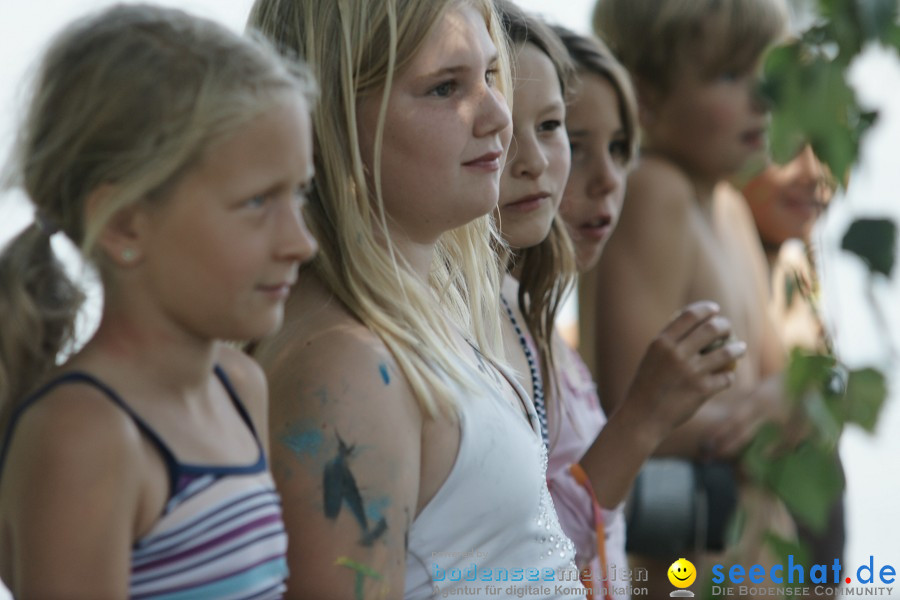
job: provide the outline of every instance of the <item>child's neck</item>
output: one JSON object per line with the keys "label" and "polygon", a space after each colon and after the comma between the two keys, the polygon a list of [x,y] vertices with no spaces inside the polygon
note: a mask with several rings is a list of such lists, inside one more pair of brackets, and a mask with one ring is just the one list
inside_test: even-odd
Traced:
{"label": "child's neck", "polygon": [[700,208],[707,212],[711,213],[712,209],[715,188],[718,184],[727,179],[726,175],[719,176],[695,172],[687,168],[682,164],[663,150],[649,146],[641,149],[641,154],[645,156],[649,156],[661,158],[669,162],[675,166],[687,177],[694,191],[695,199]]}
{"label": "child's neck", "polygon": [[188,395],[206,386],[217,359],[217,343],[213,340],[200,339],[160,323],[154,326],[126,311],[118,311],[110,307],[105,307],[100,326],[94,336],[85,348],[85,352],[108,364],[121,364],[121,368],[126,371],[134,367],[157,381],[165,382],[164,387],[176,396]]}

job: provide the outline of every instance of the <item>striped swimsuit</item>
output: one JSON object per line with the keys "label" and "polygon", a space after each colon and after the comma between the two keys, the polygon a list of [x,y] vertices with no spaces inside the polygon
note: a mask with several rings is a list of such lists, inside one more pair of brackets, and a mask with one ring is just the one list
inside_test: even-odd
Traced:
{"label": "striped swimsuit", "polygon": [[[158,450],[165,461],[169,477],[170,496],[160,517],[151,531],[133,544],[129,597],[137,599],[181,600],[186,599],[258,599],[281,598],[285,590],[287,538],[281,515],[280,501],[268,470],[264,452],[249,416],[223,371],[217,366],[215,372],[227,391],[236,409],[256,440],[260,456],[254,464],[243,466],[215,466],[180,463],[159,435],[125,403],[117,393],[91,375],[79,372],[67,373],[52,381],[27,399],[13,415],[5,439],[8,443],[14,425],[24,410],[55,386],[71,382],[86,383],[99,389],[115,404],[130,416],[137,426]],[[0,454],[0,468],[6,455],[8,445]]]}

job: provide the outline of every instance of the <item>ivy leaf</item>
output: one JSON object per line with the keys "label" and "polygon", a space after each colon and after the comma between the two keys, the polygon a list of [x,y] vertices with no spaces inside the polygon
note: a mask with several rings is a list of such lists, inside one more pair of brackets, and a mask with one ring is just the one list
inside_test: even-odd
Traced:
{"label": "ivy leaf", "polygon": [[804,564],[809,564],[811,561],[809,555],[809,549],[799,541],[795,541],[784,538],[776,534],[771,531],[767,531],[764,538],[772,550],[775,559],[780,560],[781,564],[787,564],[789,556],[793,555],[795,563]]}
{"label": "ivy leaf", "polygon": [[764,80],[760,92],[772,105],[772,123],[770,135],[770,151],[775,161],[783,164],[793,159],[804,143],[809,142],[820,159],[825,162],[841,182],[858,156],[861,139],[874,122],[876,114],[862,110],[858,104],[855,92],[846,80],[847,65],[833,59],[828,44],[815,44],[801,40],[772,50],[766,58]]}
{"label": "ivy leaf", "polygon": [[854,3],[858,11],[861,28],[866,39],[871,40],[877,39],[883,41],[889,39],[895,28],[898,17],[898,5],[896,0],[865,0],[867,1]]}
{"label": "ivy leaf", "polygon": [[853,253],[860,257],[868,266],[871,271],[890,277],[894,264],[897,229],[896,225],[892,220],[863,218],[853,222],[844,236],[842,242],[842,249]]}
{"label": "ivy leaf", "polygon": [[779,428],[772,424],[765,424],[759,430],[742,455],[742,465],[749,476],[754,480],[763,482],[767,481],[769,472],[772,468],[771,459],[772,452],[781,438]]}
{"label": "ivy leaf", "polygon": [[889,47],[892,47],[900,51],[900,25],[895,24],[893,28],[886,32],[882,38],[882,42]]}
{"label": "ivy leaf", "polygon": [[806,392],[812,389],[823,389],[823,385],[827,382],[831,374],[831,370],[835,363],[835,359],[831,356],[805,352],[796,347],[791,353],[790,360],[785,375],[785,388],[790,398],[796,401],[800,400]]}
{"label": "ivy leaf", "polygon": [[845,399],[846,421],[857,423],[866,430],[870,432],[874,431],[881,408],[887,396],[887,387],[884,375],[876,369],[868,368],[859,370],[851,371],[849,375]]}
{"label": "ivy leaf", "polygon": [[843,487],[843,478],[832,451],[806,442],[790,454],[772,459],[772,466],[767,474],[768,484],[785,503],[795,517],[816,531],[822,531],[826,528],[828,513],[833,502]]}
{"label": "ivy leaf", "polygon": [[840,47],[842,59],[848,61],[861,51],[862,47],[868,42],[878,40],[884,41],[890,37],[898,15],[897,0],[820,0],[820,7],[827,20],[827,27],[831,37]]}
{"label": "ivy leaf", "polygon": [[810,390],[803,398],[805,411],[810,423],[814,428],[814,434],[811,440],[818,444],[823,448],[832,450],[836,449],[842,430],[842,411],[836,411],[827,401],[822,393],[818,390]]}

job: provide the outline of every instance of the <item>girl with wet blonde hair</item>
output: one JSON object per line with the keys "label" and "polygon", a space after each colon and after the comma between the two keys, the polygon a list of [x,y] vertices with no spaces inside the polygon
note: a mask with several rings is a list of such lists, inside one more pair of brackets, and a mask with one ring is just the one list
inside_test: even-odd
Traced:
{"label": "girl with wet blonde hair", "polygon": [[[322,101],[315,117],[317,184],[308,209],[312,227],[323,244],[319,256],[302,277],[304,285],[289,301],[287,328],[256,350],[271,383],[274,471],[285,500],[286,523],[294,541],[290,547],[291,591],[296,597],[432,597],[435,593],[464,593],[464,569],[483,583],[471,597],[489,597],[488,585],[522,569],[572,567],[545,484],[542,448],[532,403],[500,361],[498,237],[490,216],[497,204],[500,173],[510,139],[508,58],[503,34],[491,2],[481,0],[257,0],[248,23],[289,54],[300,54],[322,78]],[[575,576],[561,585],[567,592],[580,587]]]}
{"label": "girl with wet blonde hair", "polygon": [[[266,387],[262,372],[249,358],[219,341],[257,339],[280,325],[287,289],[316,248],[299,212],[312,172],[310,110],[315,87],[307,71],[280,58],[269,46],[242,38],[221,26],[174,9],[124,4],[78,20],[56,37],[43,59],[10,172],[36,208],[36,220],[0,253],[0,395],[4,423],[0,457],[0,536],[3,540],[0,574],[17,597],[202,597],[273,598],[284,592],[286,537],[278,499],[266,460]],[[60,351],[71,351],[73,322],[83,295],[54,256],[50,238],[64,234],[98,270],[103,284],[103,309],[98,329],[83,347],[57,367]]]}

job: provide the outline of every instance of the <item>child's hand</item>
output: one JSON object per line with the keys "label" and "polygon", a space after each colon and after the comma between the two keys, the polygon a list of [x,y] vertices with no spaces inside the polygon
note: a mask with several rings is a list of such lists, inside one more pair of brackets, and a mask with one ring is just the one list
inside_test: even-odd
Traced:
{"label": "child's hand", "polygon": [[627,403],[640,410],[661,440],[676,427],[688,420],[707,399],[731,386],[735,380],[734,369],[737,361],[746,351],[746,343],[731,338],[731,324],[725,317],[720,315],[718,306],[711,302],[697,302],[686,307],[673,319],[651,343],[640,364],[635,378],[629,391]]}

